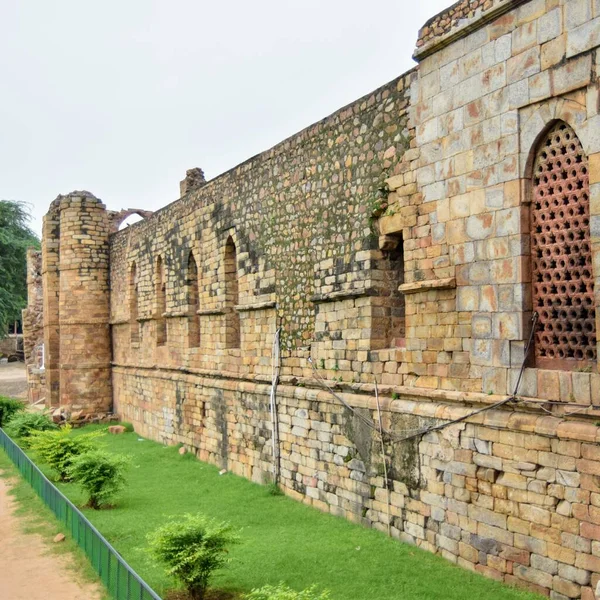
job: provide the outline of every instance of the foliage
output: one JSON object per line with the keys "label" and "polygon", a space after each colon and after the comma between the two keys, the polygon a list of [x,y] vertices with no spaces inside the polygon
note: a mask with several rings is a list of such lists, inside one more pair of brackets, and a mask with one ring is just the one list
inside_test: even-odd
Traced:
{"label": "foliage", "polygon": [[96,449],[74,457],[67,469],[67,473],[71,480],[80,484],[84,489],[88,496],[87,506],[96,510],[107,503],[125,484],[125,472],[129,461],[128,457],[112,454]]}
{"label": "foliage", "polygon": [[7,334],[9,324],[21,319],[21,310],[26,307],[27,295],[26,270],[26,256],[27,248],[31,246],[39,248],[39,240],[28,225],[30,218],[27,205],[21,202],[0,200],[0,338]]}
{"label": "foliage", "polygon": [[282,496],[285,494],[284,493],[280,487],[277,482],[271,482],[271,483],[267,485],[267,491],[269,495],[274,496]]}
{"label": "foliage", "polygon": [[0,427],[3,427],[11,418],[15,414],[24,410],[25,409],[25,405],[22,401],[2,396],[0,396]]}
{"label": "foliage", "polygon": [[227,546],[238,541],[237,535],[232,534],[230,525],[226,523],[218,523],[201,515],[185,514],[183,520],[172,520],[147,536],[150,551],[155,558],[167,565],[167,573],[176,578],[184,585],[194,600],[203,600],[211,574],[229,562]]}
{"label": "foliage", "polygon": [[41,460],[49,465],[58,473],[60,480],[65,481],[69,480],[68,470],[74,458],[94,449],[94,440],[105,434],[101,430],[89,432],[78,436],[71,435],[72,428],[69,423],[58,430],[34,431],[29,435],[29,446],[38,455]]}
{"label": "foliage", "polygon": [[11,417],[5,428],[6,433],[13,438],[19,438],[20,443],[23,447],[27,448],[29,444],[29,438],[33,431],[42,431],[58,429],[58,426],[53,422],[48,413],[27,412],[23,411],[17,413]]}
{"label": "foliage", "polygon": [[134,427],[132,423],[128,422],[121,422],[120,425],[122,425],[127,433],[131,433],[134,432]]}
{"label": "foliage", "polygon": [[282,583],[275,586],[268,585],[254,590],[249,594],[245,596],[245,600],[330,600],[330,596],[328,590],[319,594],[316,590],[316,586],[313,586],[300,592],[294,590]]}

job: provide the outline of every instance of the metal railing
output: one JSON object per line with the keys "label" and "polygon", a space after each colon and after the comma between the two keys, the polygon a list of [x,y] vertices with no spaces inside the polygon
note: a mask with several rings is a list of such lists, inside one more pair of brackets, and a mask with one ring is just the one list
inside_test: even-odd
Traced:
{"label": "metal railing", "polygon": [[60,521],[85,553],[113,600],[162,600],[159,596],[146,584],[102,535],[78,509],[55,487],[12,439],[0,428],[0,446],[15,465],[23,477]]}

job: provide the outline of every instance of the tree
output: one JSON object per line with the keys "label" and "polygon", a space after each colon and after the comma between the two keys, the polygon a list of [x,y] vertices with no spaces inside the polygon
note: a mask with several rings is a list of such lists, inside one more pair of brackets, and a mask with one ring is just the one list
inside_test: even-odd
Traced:
{"label": "tree", "polygon": [[31,219],[27,204],[20,202],[0,200],[0,338],[6,335],[8,328],[10,324],[21,319],[21,311],[27,304],[27,291],[26,252],[31,245],[38,249],[40,245],[39,240],[28,224]]}

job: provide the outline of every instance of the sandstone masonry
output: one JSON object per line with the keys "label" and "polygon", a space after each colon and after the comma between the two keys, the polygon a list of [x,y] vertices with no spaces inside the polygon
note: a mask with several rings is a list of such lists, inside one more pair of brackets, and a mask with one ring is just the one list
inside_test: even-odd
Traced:
{"label": "sandstone masonry", "polygon": [[[142,434],[167,443],[182,443],[201,458],[259,482],[269,482],[275,472],[285,493],[320,509],[377,528],[490,577],[526,587],[551,597],[591,599],[600,577],[600,380],[597,363],[598,296],[600,269],[600,128],[597,49],[600,44],[600,2],[589,0],[462,0],[428,22],[419,34],[413,70],[208,183],[200,169],[191,169],[181,184],[181,198],[153,215],[134,210],[111,213],[87,191],[58,197],[45,218],[42,251],[43,324],[46,404],[93,412],[116,411]],[[279,458],[274,468],[270,398],[276,331],[280,334],[281,365],[277,391]],[[133,211],[146,219],[117,233],[117,223]],[[35,322],[25,317],[27,348],[36,346]],[[502,404],[512,393],[526,360],[517,399]],[[461,422],[427,434],[419,431],[457,419]],[[524,355],[534,321],[534,350]],[[377,396],[385,432],[382,452]],[[32,291],[28,315],[39,300]],[[30,256],[32,286],[36,259]]]}

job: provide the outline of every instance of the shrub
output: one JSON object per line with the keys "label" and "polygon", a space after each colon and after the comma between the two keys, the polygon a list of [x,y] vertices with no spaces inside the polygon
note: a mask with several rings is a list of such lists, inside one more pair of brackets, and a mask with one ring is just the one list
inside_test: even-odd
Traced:
{"label": "shrub", "polygon": [[134,425],[128,422],[121,422],[120,425],[122,425],[127,433],[131,433],[134,432]]}
{"label": "shrub", "polygon": [[80,484],[84,489],[88,496],[87,506],[97,510],[103,505],[123,487],[125,483],[124,475],[129,461],[127,457],[108,453],[101,450],[92,450],[73,458],[70,465],[67,469],[67,474],[71,480]]}
{"label": "shrub", "polygon": [[4,427],[13,415],[24,410],[25,409],[25,405],[22,401],[2,396],[0,396],[0,427]]}
{"label": "shrub", "polygon": [[203,600],[212,572],[226,565],[230,560],[227,556],[229,545],[238,542],[238,537],[232,533],[230,525],[226,523],[218,523],[203,516],[186,514],[183,520],[172,520],[147,536],[150,553],[157,559],[167,565],[167,574],[173,576],[181,582],[194,600]]}
{"label": "shrub", "polygon": [[58,428],[47,413],[19,412],[12,416],[5,428],[6,433],[13,438],[19,438],[20,444],[24,447],[28,447],[29,439],[32,432],[39,431],[54,430]]}
{"label": "shrub", "polygon": [[36,431],[30,433],[29,440],[30,448],[35,451],[41,460],[51,466],[58,474],[61,481],[68,481],[68,469],[75,457],[90,451],[94,448],[94,440],[103,435],[105,431],[95,431],[75,436],[71,435],[72,427],[68,424],[58,430]]}
{"label": "shrub", "polygon": [[318,593],[315,586],[299,592],[296,591],[281,583],[277,586],[268,585],[259,589],[255,589],[249,594],[244,596],[245,600],[330,600],[329,591]]}

